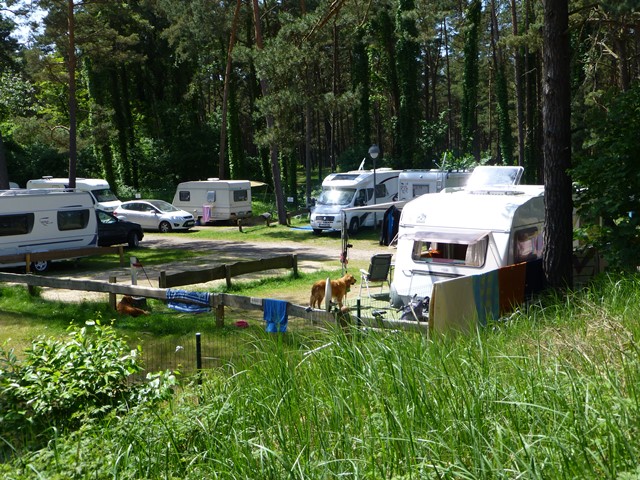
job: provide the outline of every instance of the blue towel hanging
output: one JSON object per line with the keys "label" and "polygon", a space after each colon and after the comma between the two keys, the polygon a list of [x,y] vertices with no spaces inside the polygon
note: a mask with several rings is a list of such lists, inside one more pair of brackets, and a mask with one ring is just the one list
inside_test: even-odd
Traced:
{"label": "blue towel hanging", "polygon": [[271,333],[276,332],[286,332],[288,321],[287,307],[288,303],[282,300],[268,299],[264,299],[263,302],[264,320],[266,321],[266,331]]}

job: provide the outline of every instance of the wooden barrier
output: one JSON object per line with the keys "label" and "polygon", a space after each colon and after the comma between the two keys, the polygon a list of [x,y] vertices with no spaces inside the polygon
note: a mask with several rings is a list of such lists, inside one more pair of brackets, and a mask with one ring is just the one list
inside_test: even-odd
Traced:
{"label": "wooden barrier", "polygon": [[35,252],[20,254],[0,256],[0,264],[25,263],[27,272],[30,272],[30,266],[32,262],[68,259],[99,255],[103,255],[113,253],[118,253],[121,266],[125,266],[123,245],[118,246],[106,247],[88,247],[76,249],[71,249],[57,250],[42,252]]}
{"label": "wooden barrier", "polygon": [[244,233],[243,228],[244,227],[263,225],[269,228],[272,217],[271,213],[266,212],[260,215],[239,219],[237,220],[237,224],[240,232]]}
{"label": "wooden barrier", "polygon": [[303,215],[307,215],[311,212],[309,208],[302,208],[297,210],[288,212],[286,213],[287,223],[288,226],[291,226],[291,219],[296,216]]}
{"label": "wooden barrier", "polygon": [[294,276],[298,275],[297,255],[291,254],[253,261],[239,262],[231,264],[225,264],[211,268],[191,271],[181,272],[169,275],[162,271],[159,278],[158,283],[161,288],[170,288],[179,286],[203,283],[224,279],[226,280],[227,287],[231,287],[231,278],[236,276],[268,270],[279,269],[292,269]]}

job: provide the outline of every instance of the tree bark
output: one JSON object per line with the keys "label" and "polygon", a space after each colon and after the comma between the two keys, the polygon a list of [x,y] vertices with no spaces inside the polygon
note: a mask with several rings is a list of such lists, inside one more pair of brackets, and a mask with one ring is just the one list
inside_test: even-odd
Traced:
{"label": "tree bark", "polygon": [[543,86],[544,176],[545,192],[544,271],[550,287],[562,290],[572,287],[572,191],[569,170],[571,166],[570,92],[570,53],[568,31],[568,0],[544,0],[543,53],[543,69],[544,75]]}
{"label": "tree bark", "polygon": [[[287,219],[281,180],[281,175],[278,150],[277,146],[271,141],[270,148],[271,167],[273,178],[273,183],[276,199],[276,205],[278,217],[278,223],[282,225],[287,225]],[[256,45],[259,50],[263,50],[263,43],[260,16],[258,0],[253,0],[254,25],[256,38]],[[269,90],[268,81],[264,78],[260,78],[260,85],[263,96],[268,95]],[[274,120],[272,115],[268,114],[266,117],[267,128],[271,131],[274,127]]]}
{"label": "tree bark", "polygon": [[6,157],[2,135],[0,131],[0,190],[10,189],[10,187]]}
{"label": "tree bark", "polygon": [[69,85],[69,96],[68,100],[69,116],[69,188],[76,188],[77,143],[76,133],[77,125],[76,113],[77,109],[76,90],[76,82],[75,78],[76,66],[77,61],[75,51],[75,32],[74,9],[74,4],[73,0],[68,0],[68,26],[69,42],[68,63]]}
{"label": "tree bark", "polygon": [[234,13],[232,28],[230,35],[226,65],[223,92],[221,123],[220,138],[220,144],[218,172],[218,177],[221,179],[225,179],[225,156],[226,144],[227,110],[229,91],[229,85],[231,73],[232,61],[232,54],[237,33],[237,28],[241,4],[241,0],[237,0],[236,7]]}

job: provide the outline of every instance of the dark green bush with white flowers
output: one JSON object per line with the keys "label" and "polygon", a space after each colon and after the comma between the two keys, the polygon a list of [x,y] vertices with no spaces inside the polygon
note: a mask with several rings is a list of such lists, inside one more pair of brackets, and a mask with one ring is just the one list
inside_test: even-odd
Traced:
{"label": "dark green bush with white flowers", "polygon": [[13,351],[0,347],[0,434],[6,445],[21,444],[39,444],[47,439],[52,432],[74,428],[83,423],[102,416],[110,412],[124,411],[131,407],[161,401],[170,397],[176,378],[169,372],[148,374],[145,382],[131,382],[130,376],[142,373],[143,367],[139,349],[131,349],[111,326],[105,326],[97,322],[90,322],[82,328],[70,327],[65,339],[37,338],[25,352],[23,358],[17,358]]}

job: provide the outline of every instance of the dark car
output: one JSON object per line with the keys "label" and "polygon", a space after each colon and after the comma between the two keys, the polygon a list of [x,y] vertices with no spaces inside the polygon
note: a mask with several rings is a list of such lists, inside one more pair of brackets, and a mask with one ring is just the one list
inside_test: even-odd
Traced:
{"label": "dark car", "polygon": [[96,210],[98,221],[98,246],[108,246],[122,244],[127,244],[132,248],[138,247],[143,237],[143,232],[142,228],[139,224],[120,219],[110,213],[100,210]]}

